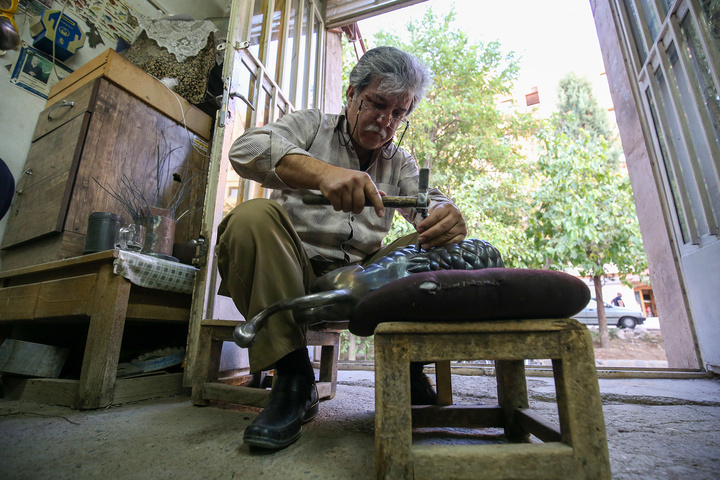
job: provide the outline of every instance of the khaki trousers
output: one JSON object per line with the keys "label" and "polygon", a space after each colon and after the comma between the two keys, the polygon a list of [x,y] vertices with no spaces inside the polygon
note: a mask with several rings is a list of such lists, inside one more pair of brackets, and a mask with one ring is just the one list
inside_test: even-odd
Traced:
{"label": "khaki trousers", "polygon": [[[317,274],[326,273],[322,263],[311,262],[304,250],[302,243],[283,208],[276,202],[266,199],[253,199],[240,204],[224,218],[218,228],[218,267],[221,278],[219,294],[231,297],[238,310],[246,319],[250,319],[267,307],[281,300],[303,296],[308,293],[308,286]],[[258,332],[254,343],[249,349],[250,370],[254,372],[273,368],[276,361],[293,351],[307,346],[306,335],[306,326],[295,322],[291,311],[281,311],[270,317],[263,329]],[[398,247],[417,243],[417,233],[401,238],[364,259],[361,265],[372,263]],[[336,268],[344,265],[334,264]]]}

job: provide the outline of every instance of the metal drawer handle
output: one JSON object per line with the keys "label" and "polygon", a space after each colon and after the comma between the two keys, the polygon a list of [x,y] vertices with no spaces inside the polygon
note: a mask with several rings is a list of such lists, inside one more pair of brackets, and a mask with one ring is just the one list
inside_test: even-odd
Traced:
{"label": "metal drawer handle", "polygon": [[51,113],[54,109],[62,107],[68,107],[72,108],[73,107],[75,103],[74,101],[68,102],[64,99],[63,98],[62,102],[53,106],[48,110],[48,114],[47,116],[48,120],[53,120],[52,116],[51,118]]}

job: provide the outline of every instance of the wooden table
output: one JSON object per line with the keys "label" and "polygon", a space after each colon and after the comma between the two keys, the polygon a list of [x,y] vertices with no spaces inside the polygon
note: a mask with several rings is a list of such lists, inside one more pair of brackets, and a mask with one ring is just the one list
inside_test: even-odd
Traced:
{"label": "wooden table", "polygon": [[19,326],[47,322],[64,324],[86,322],[88,327],[79,379],[32,379],[2,376],[7,393],[12,398],[64,405],[82,409],[102,408],[113,403],[118,403],[182,392],[182,373],[123,379],[116,378],[118,364],[127,320],[170,326],[183,325],[186,332],[192,295],[141,288],[113,272],[113,262],[119,253],[111,250],[8,271],[0,272],[0,339],[13,338],[13,334]]}

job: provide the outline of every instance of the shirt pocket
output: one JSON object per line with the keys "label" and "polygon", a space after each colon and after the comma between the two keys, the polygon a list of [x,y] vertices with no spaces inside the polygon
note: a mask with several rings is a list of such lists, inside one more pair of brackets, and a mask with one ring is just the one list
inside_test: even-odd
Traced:
{"label": "shirt pocket", "polygon": [[395,185],[383,183],[376,183],[377,189],[381,190],[390,196],[397,196],[400,191],[400,187]]}

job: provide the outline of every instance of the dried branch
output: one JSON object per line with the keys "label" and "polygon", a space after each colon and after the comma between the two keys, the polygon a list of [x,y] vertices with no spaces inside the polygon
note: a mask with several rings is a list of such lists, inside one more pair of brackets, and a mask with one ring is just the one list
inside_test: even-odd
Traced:
{"label": "dried branch", "polygon": [[142,192],[124,173],[121,179],[121,184],[117,191],[111,186],[106,187],[99,183],[95,177],[91,177],[99,186],[119,202],[135,221],[150,214],[150,207]]}
{"label": "dried branch", "polygon": [[[199,210],[201,207],[191,210],[200,200],[191,203],[178,214],[178,210],[184,203],[188,201],[195,189],[199,184],[199,179],[195,174],[186,179],[189,168],[189,159],[178,172],[171,172],[169,165],[169,160],[172,154],[181,147],[173,147],[168,143],[164,131],[160,131],[155,148],[155,157],[156,181],[153,204],[158,207],[161,202],[162,187],[169,182],[178,181],[179,185],[168,202],[165,209],[169,211],[169,216],[176,221]],[[117,187],[103,186],[93,177],[94,181],[104,190],[119,202],[135,221],[139,219],[150,215],[150,204],[145,197],[142,189],[124,173]]]}

